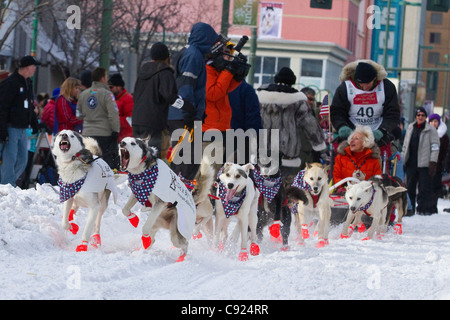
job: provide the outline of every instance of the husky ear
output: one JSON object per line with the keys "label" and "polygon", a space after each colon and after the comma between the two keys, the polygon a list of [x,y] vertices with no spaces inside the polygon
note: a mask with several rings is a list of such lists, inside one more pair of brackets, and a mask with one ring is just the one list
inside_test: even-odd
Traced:
{"label": "husky ear", "polygon": [[253,164],[249,163],[243,166],[243,167],[246,173],[247,173],[248,175],[250,170],[254,170],[255,168]]}
{"label": "husky ear", "polygon": [[313,166],[309,163],[305,163],[306,170],[307,169],[309,169]]}

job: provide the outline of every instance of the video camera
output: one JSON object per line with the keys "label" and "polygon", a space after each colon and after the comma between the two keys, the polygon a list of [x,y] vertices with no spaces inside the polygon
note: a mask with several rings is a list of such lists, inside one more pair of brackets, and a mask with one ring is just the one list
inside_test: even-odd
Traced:
{"label": "video camera", "polygon": [[[223,35],[219,35],[215,43],[211,48],[206,58],[213,60],[213,64],[217,69],[222,70],[226,68],[233,74],[236,81],[242,81],[247,76],[250,69],[251,65],[247,63],[247,58],[241,51],[243,47],[249,39],[246,35],[242,36],[237,45],[231,44],[230,39],[225,38]],[[228,56],[232,59],[228,60],[223,59],[223,56]],[[229,54],[226,49],[230,50]]]}

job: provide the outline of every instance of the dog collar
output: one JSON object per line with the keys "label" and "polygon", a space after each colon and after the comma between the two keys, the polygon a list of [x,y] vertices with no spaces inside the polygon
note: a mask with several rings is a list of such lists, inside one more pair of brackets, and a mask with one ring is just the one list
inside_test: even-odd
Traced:
{"label": "dog collar", "polygon": [[60,188],[60,202],[62,203],[75,196],[76,193],[80,190],[84,183],[86,179],[87,175],[84,176],[84,177],[72,183],[66,183],[61,180],[61,178],[58,179],[58,184]]}
{"label": "dog collar", "polygon": [[368,203],[358,209],[358,211],[363,211],[366,215],[370,216],[370,215],[367,211],[368,208],[372,205],[374,198],[375,193],[376,191],[372,183],[372,194],[371,198]]}
{"label": "dog collar", "polygon": [[145,206],[148,199],[151,194],[158,177],[158,167],[159,166],[155,165],[150,168],[146,169],[145,171],[141,173],[136,175],[128,173],[128,178],[129,184],[133,194],[140,203]]}
{"label": "dog collar", "polygon": [[263,176],[260,171],[257,165],[253,171],[254,181],[256,186],[270,204],[278,192],[281,186],[282,181],[280,172],[275,178],[267,177]]}
{"label": "dog collar", "polygon": [[225,201],[225,197],[227,191],[225,186],[221,181],[219,184],[219,197],[221,200],[224,210],[226,217],[227,218],[228,218],[233,215],[236,215],[244,200],[246,195],[246,190],[245,187],[243,191],[240,196],[236,196],[229,200],[227,204]]}

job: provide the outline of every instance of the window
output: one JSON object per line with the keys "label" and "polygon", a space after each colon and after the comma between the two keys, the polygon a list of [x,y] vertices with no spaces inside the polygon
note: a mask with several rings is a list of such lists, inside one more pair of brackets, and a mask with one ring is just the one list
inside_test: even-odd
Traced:
{"label": "window", "polygon": [[304,77],[314,77],[321,78],[322,76],[322,72],[323,60],[311,59],[302,59],[301,70],[301,76]]}
{"label": "window", "polygon": [[429,52],[428,55],[428,63],[433,64],[439,63],[440,59],[440,53],[438,52]]}
{"label": "window", "polygon": [[441,25],[442,23],[443,16],[442,13],[440,13],[432,12],[430,18],[430,23],[436,25]]}
{"label": "window", "polygon": [[429,42],[433,44],[440,44],[441,42],[441,33],[439,33],[431,32],[430,35]]}
{"label": "window", "polygon": [[254,66],[255,70],[254,75],[254,84],[259,86],[263,84],[268,84],[273,83],[274,76],[281,68],[286,67],[290,67],[290,58],[266,57],[256,56],[255,59]]}

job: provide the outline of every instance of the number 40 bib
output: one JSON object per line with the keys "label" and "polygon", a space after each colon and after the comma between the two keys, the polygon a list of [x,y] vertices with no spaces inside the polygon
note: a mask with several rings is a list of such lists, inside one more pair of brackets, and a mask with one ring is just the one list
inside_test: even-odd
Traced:
{"label": "number 40 bib", "polygon": [[371,91],[364,91],[356,87],[352,81],[348,80],[345,81],[347,88],[347,93],[350,106],[349,114],[350,120],[355,126],[358,125],[369,126],[373,130],[378,129],[383,120],[382,113],[383,115],[383,105],[385,101],[384,83],[381,80],[376,87]]}

